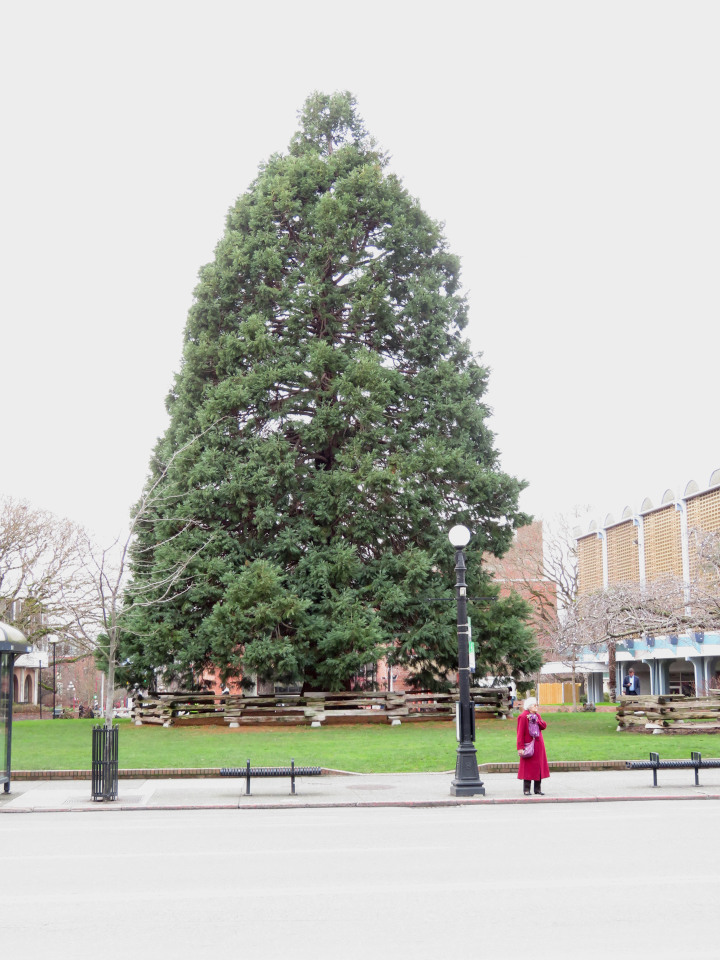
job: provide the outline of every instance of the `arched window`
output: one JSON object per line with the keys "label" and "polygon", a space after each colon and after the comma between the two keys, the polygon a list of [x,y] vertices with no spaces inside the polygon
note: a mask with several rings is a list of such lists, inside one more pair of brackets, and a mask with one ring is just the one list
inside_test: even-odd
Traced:
{"label": "arched window", "polygon": [[32,677],[28,674],[25,679],[24,688],[24,703],[32,703]]}

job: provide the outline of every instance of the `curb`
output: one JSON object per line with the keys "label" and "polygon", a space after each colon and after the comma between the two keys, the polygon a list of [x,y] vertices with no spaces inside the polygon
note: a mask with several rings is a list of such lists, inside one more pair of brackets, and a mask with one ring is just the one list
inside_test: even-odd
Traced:
{"label": "curb", "polygon": [[692,794],[687,795],[661,796],[646,795],[638,796],[576,797],[500,798],[460,798],[437,800],[317,802],[299,803],[285,803],[269,802],[265,803],[201,804],[167,804],[150,806],[103,803],[73,808],[61,807],[32,807],[0,808],[0,814],[63,813],[67,814],[92,813],[103,810],[109,812],[156,812],[219,810],[281,810],[349,808],[379,809],[384,808],[440,808],[470,806],[504,806],[552,804],[678,801],[720,800],[720,794]]}

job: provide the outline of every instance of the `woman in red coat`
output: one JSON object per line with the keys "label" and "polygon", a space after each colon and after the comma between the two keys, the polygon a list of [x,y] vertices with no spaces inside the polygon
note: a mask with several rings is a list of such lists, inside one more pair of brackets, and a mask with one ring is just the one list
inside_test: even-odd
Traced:
{"label": "woman in red coat", "polygon": [[[543,795],[541,788],[541,780],[549,776],[549,770],[542,732],[547,725],[538,712],[537,701],[533,696],[524,701],[524,709],[518,717],[517,726],[517,747],[520,758],[519,762],[518,779],[523,780],[523,791],[525,796],[530,796],[530,782],[534,781],[534,795]],[[531,742],[535,743],[532,756],[526,757],[522,756],[525,746]]]}

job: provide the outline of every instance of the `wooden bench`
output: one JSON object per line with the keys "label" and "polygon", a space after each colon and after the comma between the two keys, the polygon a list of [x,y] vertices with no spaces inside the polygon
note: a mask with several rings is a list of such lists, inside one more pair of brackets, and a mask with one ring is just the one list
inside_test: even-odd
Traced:
{"label": "wooden bench", "polygon": [[295,765],[293,758],[289,767],[252,767],[249,758],[245,768],[221,768],[220,775],[227,777],[246,777],[246,795],[250,795],[251,777],[289,777],[291,781],[291,794],[295,795],[295,778],[299,776],[320,776],[323,768],[317,767],[304,767]]}
{"label": "wooden bench", "polygon": [[640,770],[651,769],[653,773],[653,786],[657,788],[657,770],[662,769],[695,769],[695,785],[699,787],[699,769],[720,768],[720,759],[711,759],[703,760],[700,752],[692,752],[690,760],[667,760],[661,761],[658,754],[651,752],[647,761],[626,761],[626,769]]}

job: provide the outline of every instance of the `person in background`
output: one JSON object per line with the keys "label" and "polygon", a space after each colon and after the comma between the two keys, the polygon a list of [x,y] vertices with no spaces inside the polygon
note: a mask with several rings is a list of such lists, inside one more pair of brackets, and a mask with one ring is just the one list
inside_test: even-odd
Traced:
{"label": "person in background", "polygon": [[623,682],[623,688],[626,695],[638,695],[640,692],[640,688],[639,679],[635,676],[634,669],[631,667]]}
{"label": "person in background", "polygon": [[[523,780],[523,792],[525,796],[530,796],[530,782],[534,781],[534,795],[539,796],[544,795],[541,789],[541,780],[549,777],[549,769],[542,732],[547,725],[538,712],[537,698],[531,697],[524,701],[523,710],[518,717],[517,726],[517,746],[519,757],[518,779]],[[532,754],[527,756],[528,744],[532,744]]]}

